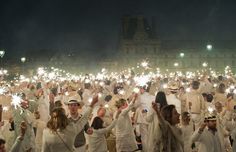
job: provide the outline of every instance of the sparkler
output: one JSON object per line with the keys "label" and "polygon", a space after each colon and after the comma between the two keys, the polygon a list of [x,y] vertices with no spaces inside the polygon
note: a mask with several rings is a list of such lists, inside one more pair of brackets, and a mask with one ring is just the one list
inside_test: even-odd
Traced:
{"label": "sparkler", "polygon": [[0,89],[0,95],[2,95],[6,93],[6,91],[7,93],[6,88],[2,87]]}
{"label": "sparkler", "polygon": [[16,110],[18,106],[19,108],[22,101],[21,97],[17,95],[12,95],[12,100],[11,105],[13,105]]}

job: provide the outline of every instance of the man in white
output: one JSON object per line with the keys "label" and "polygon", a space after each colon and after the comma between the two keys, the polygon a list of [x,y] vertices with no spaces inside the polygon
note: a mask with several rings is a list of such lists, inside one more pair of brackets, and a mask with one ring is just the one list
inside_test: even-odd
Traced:
{"label": "man in white", "polygon": [[169,87],[170,93],[170,94],[166,96],[167,101],[168,105],[175,105],[177,112],[181,114],[182,113],[181,108],[181,101],[178,99],[176,94],[177,94],[178,89],[177,85],[172,85]]}
{"label": "man in white", "polygon": [[[79,114],[78,109],[81,109],[81,107],[83,103],[79,96],[74,96],[70,97],[68,102],[65,103],[68,105],[69,113],[69,117],[68,117],[70,121],[76,123],[82,116],[83,115]],[[75,139],[74,145],[75,147],[75,152],[85,152],[86,150],[86,139],[84,133],[85,132],[89,134],[92,134],[92,131],[88,128],[90,128],[89,124],[87,123],[84,127],[82,131],[78,133]]]}
{"label": "man in white", "polygon": [[218,127],[217,126],[216,120],[216,116],[209,116],[205,118],[205,122],[200,126],[200,128],[195,131],[192,136],[192,142],[199,142],[199,152],[223,152],[225,151],[224,142],[224,138],[222,133]]}
{"label": "man in white", "polygon": [[137,101],[136,120],[137,125],[138,125],[141,137],[142,145],[142,150],[143,152],[147,152],[147,148],[148,142],[147,144],[148,138],[148,124],[146,120],[147,112],[151,110],[153,100],[154,101],[155,101],[155,97],[149,94],[146,90],[145,86],[140,89],[140,91],[141,95],[138,97]]}
{"label": "man in white", "polygon": [[196,129],[197,128],[201,125],[200,124],[202,119],[202,115],[204,112],[206,108],[205,109],[205,104],[203,96],[201,95],[199,91],[199,87],[200,83],[197,81],[193,81],[192,83],[192,87],[191,91],[186,93],[186,94],[181,97],[181,101],[184,102],[185,102],[185,109],[182,109],[189,112],[190,113]]}

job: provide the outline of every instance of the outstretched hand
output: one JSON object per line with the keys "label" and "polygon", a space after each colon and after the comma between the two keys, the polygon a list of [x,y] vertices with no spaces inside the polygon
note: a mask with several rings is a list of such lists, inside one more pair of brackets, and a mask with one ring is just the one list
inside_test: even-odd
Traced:
{"label": "outstretched hand", "polygon": [[93,99],[90,106],[93,107],[98,101],[98,95],[96,94],[93,98]]}

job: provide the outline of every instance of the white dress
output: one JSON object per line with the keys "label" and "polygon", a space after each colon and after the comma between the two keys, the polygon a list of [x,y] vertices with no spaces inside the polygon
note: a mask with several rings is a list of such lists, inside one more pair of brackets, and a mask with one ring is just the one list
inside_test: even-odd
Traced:
{"label": "white dress", "polygon": [[129,115],[129,111],[131,110],[134,105],[135,104],[131,104],[125,109],[123,109],[117,121],[116,130],[116,146],[117,152],[126,151],[133,151],[137,149],[138,149],[135,136],[134,131],[131,120]]}
{"label": "white dress", "polygon": [[106,137],[105,139],[105,134],[108,133],[111,129],[115,127],[117,120],[114,120],[108,127],[100,129],[93,129],[93,134],[88,136],[89,146],[89,152],[106,152],[108,151],[107,146]]}

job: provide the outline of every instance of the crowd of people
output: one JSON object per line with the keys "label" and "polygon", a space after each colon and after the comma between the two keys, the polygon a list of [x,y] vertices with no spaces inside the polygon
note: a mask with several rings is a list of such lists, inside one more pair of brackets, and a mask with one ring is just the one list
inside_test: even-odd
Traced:
{"label": "crowd of people", "polygon": [[205,73],[190,77],[174,75],[161,77],[156,75],[147,80],[145,74],[136,74],[131,72],[128,76],[121,74],[117,76],[112,76],[100,78],[94,78],[90,75],[85,75],[83,79],[57,80],[48,80],[38,77],[38,79],[33,81],[29,80],[13,81],[9,82],[2,80],[0,91],[0,152],[74,152],[132,152],[136,151],[145,152],[236,152],[236,103],[235,99],[236,89],[236,81],[234,76],[219,75],[214,77],[210,74]]}

